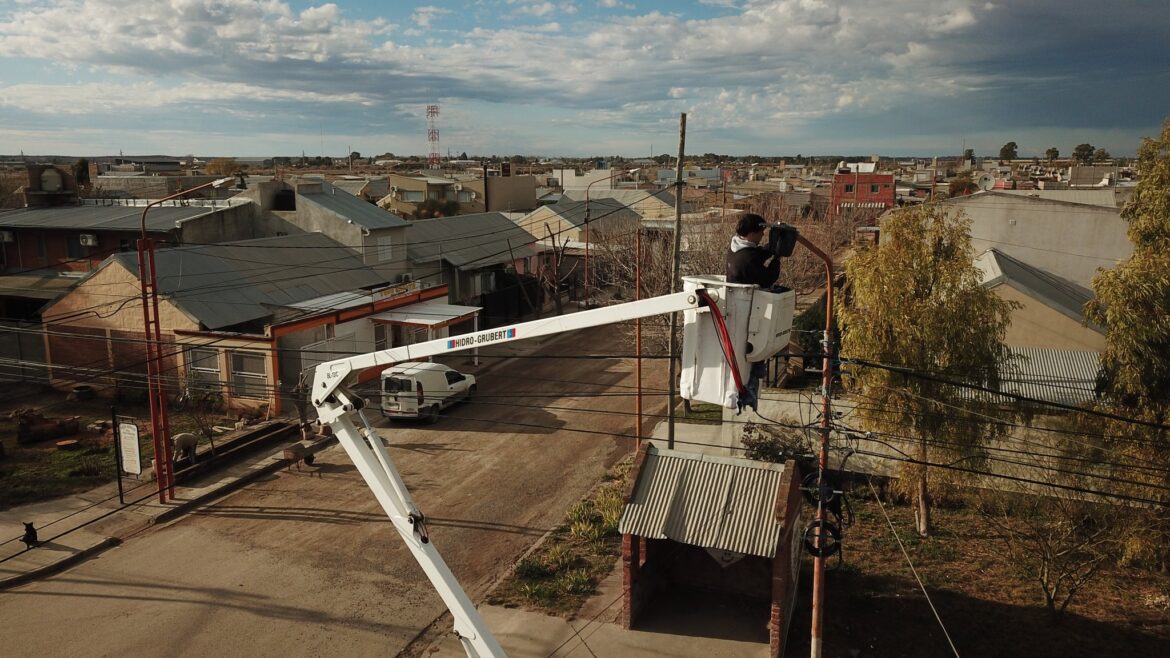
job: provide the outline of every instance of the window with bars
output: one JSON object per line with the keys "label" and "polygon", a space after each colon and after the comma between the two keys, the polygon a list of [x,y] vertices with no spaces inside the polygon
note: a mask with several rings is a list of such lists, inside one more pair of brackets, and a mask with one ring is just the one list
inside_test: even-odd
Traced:
{"label": "window with bars", "polygon": [[186,353],[188,387],[193,390],[204,391],[216,391],[221,388],[222,382],[217,350],[208,348],[187,348]]}
{"label": "window with bars", "polygon": [[231,388],[233,397],[246,398],[267,398],[268,388],[267,375],[265,369],[265,356],[261,353],[237,351],[233,351],[230,356],[231,370]]}

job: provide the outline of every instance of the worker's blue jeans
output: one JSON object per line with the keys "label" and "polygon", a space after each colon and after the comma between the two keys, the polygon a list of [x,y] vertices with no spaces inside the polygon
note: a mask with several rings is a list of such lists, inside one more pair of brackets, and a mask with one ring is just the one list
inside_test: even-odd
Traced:
{"label": "worker's blue jeans", "polygon": [[768,368],[767,360],[752,363],[748,381],[745,387],[746,389],[745,394],[739,401],[739,408],[750,407],[754,410],[758,410],[758,403],[761,380],[767,376]]}

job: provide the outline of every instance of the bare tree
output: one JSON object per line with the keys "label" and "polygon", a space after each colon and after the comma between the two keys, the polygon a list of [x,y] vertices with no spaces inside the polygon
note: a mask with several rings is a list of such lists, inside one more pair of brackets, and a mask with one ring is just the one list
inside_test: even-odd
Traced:
{"label": "bare tree", "polygon": [[1044,497],[1032,492],[983,491],[979,495],[979,510],[1004,546],[1002,556],[1014,570],[1040,587],[1043,601],[1053,620],[1059,620],[1077,593],[1084,589],[1116,553],[1113,510],[1105,506],[1070,497]]}

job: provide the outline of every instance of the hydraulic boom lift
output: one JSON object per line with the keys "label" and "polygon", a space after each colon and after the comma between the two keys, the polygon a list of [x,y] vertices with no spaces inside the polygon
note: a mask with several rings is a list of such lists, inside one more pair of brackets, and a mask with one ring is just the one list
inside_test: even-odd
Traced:
{"label": "hydraulic boom lift", "polygon": [[[795,294],[790,291],[769,292],[749,285],[727,284],[721,276],[685,277],[683,292],[369,353],[323,363],[316,368],[310,398],[322,423],[328,424],[454,617],[454,630],[469,656],[506,656],[428,536],[425,516],[415,505],[388,452],[363,411],[365,402],[351,390],[359,372],[492,344],[521,340],[680,311],[684,313],[683,365],[680,390],[683,397],[735,408],[746,391],[743,383],[751,362],[764,360],[787,345],[792,321]],[[359,432],[354,415],[365,429],[365,435]]]}

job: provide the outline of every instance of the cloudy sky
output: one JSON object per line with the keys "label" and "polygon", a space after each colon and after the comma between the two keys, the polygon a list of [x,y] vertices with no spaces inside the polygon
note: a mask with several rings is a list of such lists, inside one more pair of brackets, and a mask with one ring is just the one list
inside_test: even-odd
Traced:
{"label": "cloudy sky", "polygon": [[1084,141],[1118,154],[1133,154],[1141,137],[1155,133],[1170,110],[1170,11],[1165,0],[1106,3],[1099,0],[707,0],[433,0],[423,3],[343,0],[333,3],[293,0],[0,0],[0,153],[67,154],[155,153],[242,156],[374,154],[426,154],[426,104],[437,103],[443,153],[635,156],[677,152],[679,113],[688,113],[688,153],[951,155],[966,146],[989,156],[1010,140],[1028,157],[1055,145],[1064,155]]}

